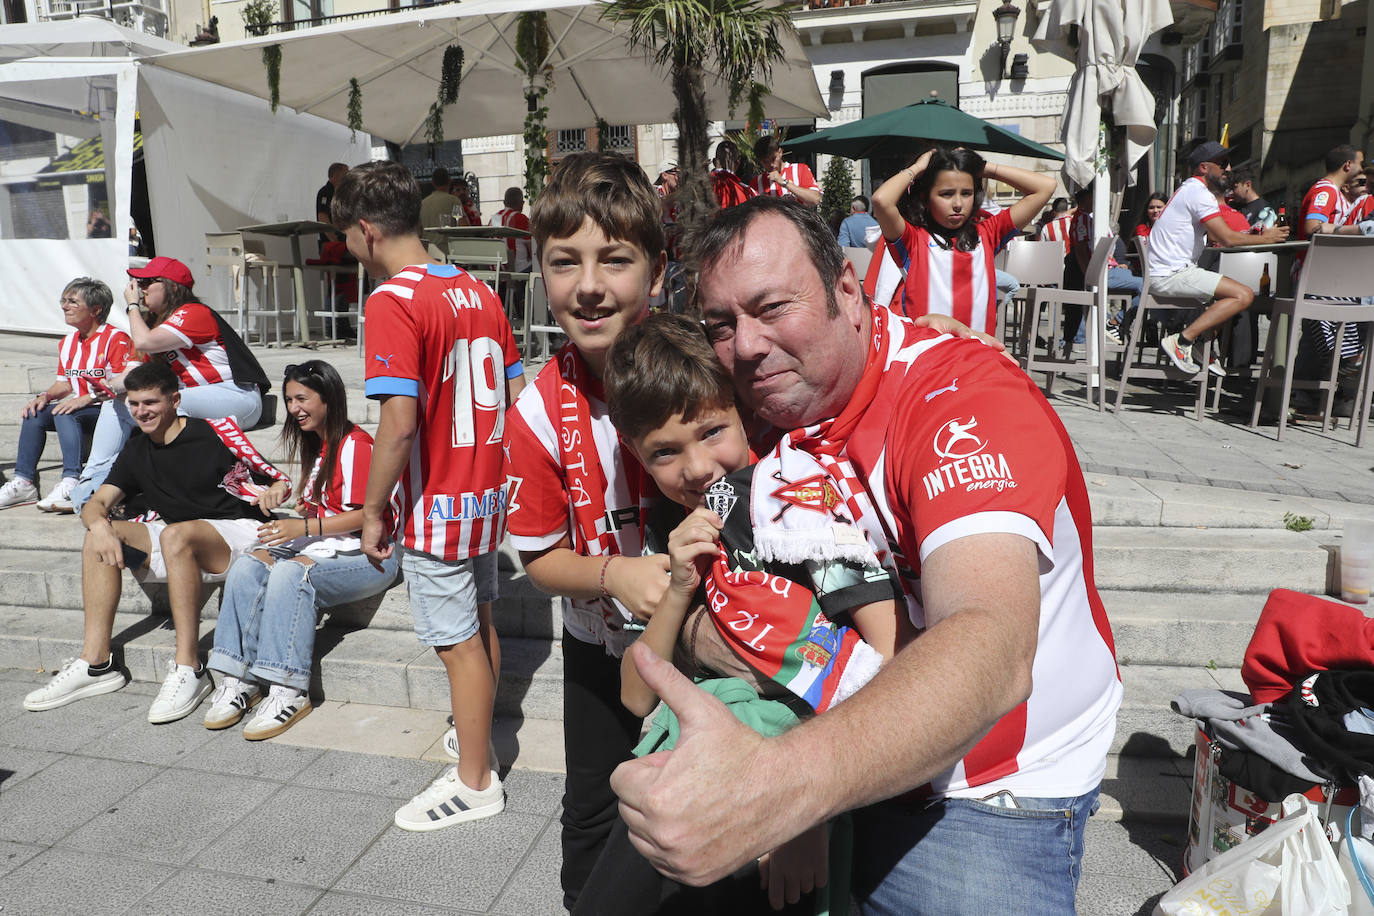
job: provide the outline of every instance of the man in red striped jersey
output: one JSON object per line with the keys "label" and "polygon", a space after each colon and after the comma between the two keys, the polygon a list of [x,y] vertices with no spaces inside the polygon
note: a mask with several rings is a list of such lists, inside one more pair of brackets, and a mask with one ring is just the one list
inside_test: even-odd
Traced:
{"label": "man in red striped jersey", "polygon": [[761,197],[719,215],[699,240],[703,323],[744,402],[785,434],[783,444],[820,462],[884,567],[895,573],[919,636],[843,704],[774,739],[757,736],[645,647],[631,647],[643,680],[676,711],[683,726],[676,750],[621,765],[612,779],[635,846],[671,878],[704,885],[835,813],[856,808],[853,895],[863,913],[986,913],[1001,909],[1072,913],[1086,819],[1095,807],[1121,695],[1110,628],[1093,582],[1090,513],[1086,489],[1067,433],[1032,381],[992,349],[925,329],[865,302],[855,273],[818,217],[794,203]]}
{"label": "man in red striped jersey", "polygon": [[[491,720],[499,653],[490,611],[495,596],[496,549],[504,532],[507,499],[502,446],[506,405],[523,384],[523,371],[509,323],[491,289],[454,266],[431,262],[420,236],[420,190],[412,174],[398,162],[372,162],[349,171],[334,194],[332,217],[351,251],[373,276],[388,277],[367,299],[366,395],[382,403],[363,513],[363,551],[380,560],[390,557],[399,541],[417,637],[436,651],[447,672],[460,761],[395,814],[396,825],[408,830],[431,830],[500,813],[505,805],[501,781],[489,762]],[[398,479],[400,502],[395,532],[385,530],[383,520]]]}

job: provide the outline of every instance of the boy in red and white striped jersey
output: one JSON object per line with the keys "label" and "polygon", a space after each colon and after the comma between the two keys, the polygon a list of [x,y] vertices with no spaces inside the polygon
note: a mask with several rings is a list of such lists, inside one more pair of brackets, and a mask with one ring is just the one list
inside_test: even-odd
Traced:
{"label": "boy in red and white striped jersey", "polygon": [[[505,805],[501,781],[488,762],[498,649],[489,606],[495,595],[495,555],[504,530],[507,497],[502,448],[506,404],[523,384],[523,371],[508,320],[491,289],[454,266],[432,263],[420,238],[420,190],[412,174],[400,163],[374,162],[352,169],[338,186],[332,204],[333,223],[344,233],[349,250],[375,276],[390,277],[368,297],[366,395],[382,402],[364,508],[363,550],[380,560],[391,555],[399,540],[418,638],[434,647],[447,672],[461,760],[395,814],[396,825],[408,830],[430,830],[499,813]],[[400,481],[400,506],[395,533],[383,525],[393,487]]]}
{"label": "boy in red and white striped jersey", "polygon": [[754,146],[755,162],[760,172],[747,184],[756,194],[780,197],[792,197],[809,206],[819,206],[822,193],[809,167],[803,163],[785,163],[779,139],[776,135],[770,134],[761,138]]}

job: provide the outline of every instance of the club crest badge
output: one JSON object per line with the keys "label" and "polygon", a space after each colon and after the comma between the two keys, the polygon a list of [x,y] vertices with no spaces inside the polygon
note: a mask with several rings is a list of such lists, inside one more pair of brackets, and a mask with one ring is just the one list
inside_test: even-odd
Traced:
{"label": "club crest badge", "polygon": [[717,514],[724,522],[738,500],[733,487],[723,478],[710,486],[706,491],[705,502],[706,507]]}
{"label": "club crest badge", "polygon": [[826,475],[819,474],[795,483],[788,482],[772,492],[771,496],[782,501],[788,505],[819,512],[831,512],[842,502],[840,495]]}

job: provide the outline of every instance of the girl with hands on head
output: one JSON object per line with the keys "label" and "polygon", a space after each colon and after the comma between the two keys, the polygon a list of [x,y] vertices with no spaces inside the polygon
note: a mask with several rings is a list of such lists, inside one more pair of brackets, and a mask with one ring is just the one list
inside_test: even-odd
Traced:
{"label": "girl with hands on head", "polygon": [[[377,564],[363,554],[359,534],[373,439],[348,419],[345,387],[336,370],[327,362],[313,360],[286,368],[283,391],[287,416],[280,435],[293,462],[298,460],[303,473],[295,504],[300,517],[279,517],[263,524],[257,535],[262,547],[235,560],[226,579],[209,667],[223,675],[204,724],[212,730],[231,727],[262,698],[262,687],[269,687],[269,697],[243,732],[249,741],[278,735],[312,710],[308,695],[318,609],[359,600],[383,592],[395,579],[400,556],[395,555]],[[275,484],[258,495],[257,504],[270,513],[291,498],[290,485]]]}
{"label": "girl with hands on head", "polygon": [[[893,310],[912,318],[929,314],[951,315],[974,330],[994,334],[998,322],[993,256],[1004,241],[1033,220],[1054,191],[1054,178],[1005,164],[989,163],[971,150],[936,147],[923,153],[912,165],[897,172],[872,194],[873,210],[890,253],[906,277],[891,305]],[[1025,195],[1008,209],[984,215],[983,179],[995,179],[1011,186]]]}

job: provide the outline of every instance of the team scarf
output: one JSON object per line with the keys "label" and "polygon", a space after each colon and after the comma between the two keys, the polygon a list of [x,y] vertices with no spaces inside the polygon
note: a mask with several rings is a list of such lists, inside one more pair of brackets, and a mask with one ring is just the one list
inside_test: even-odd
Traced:
{"label": "team scarf", "polygon": [[795,581],[762,571],[730,569],[726,550],[722,546],[703,584],[711,621],[726,644],[751,667],[795,695],[819,714],[845,699],[871,679],[882,663],[882,657],[863,640],[854,628],[837,625],[824,614],[813,593]]}
{"label": "team scarf", "polygon": [[[617,539],[607,530],[598,530],[606,515],[607,476],[597,453],[591,418],[590,398],[605,401],[602,387],[575,346],[570,342],[559,349],[555,357],[559,373],[558,414],[559,461],[564,473],[572,510],[574,552],[588,556],[607,556],[620,554]],[[630,488],[635,489],[634,475],[631,475]]]}
{"label": "team scarf", "polygon": [[834,502],[842,506],[848,522],[862,532],[880,564],[905,581],[904,577],[887,545],[896,541],[846,454],[846,447],[879,392],[894,341],[893,313],[884,307],[872,307],[872,341],[859,382],[842,412],[835,417],[792,431],[783,437],[776,448],[781,461],[788,461],[787,452],[800,453],[789,458],[794,462],[801,460],[800,455],[809,456],[826,475],[826,479],[835,489]]}

